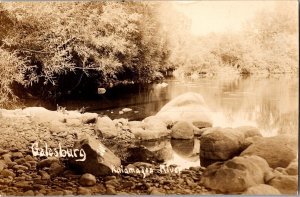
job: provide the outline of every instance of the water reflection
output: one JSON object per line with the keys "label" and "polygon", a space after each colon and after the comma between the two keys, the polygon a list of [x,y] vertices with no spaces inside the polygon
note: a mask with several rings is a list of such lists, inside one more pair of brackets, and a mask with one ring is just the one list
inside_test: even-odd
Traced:
{"label": "water reflection", "polygon": [[[156,114],[168,101],[181,94],[188,92],[196,92],[201,94],[204,98],[209,107],[213,112],[214,126],[229,127],[234,127],[246,125],[256,126],[262,130],[263,135],[268,136],[272,136],[281,133],[285,133],[298,134],[298,76],[293,76],[280,75],[269,77],[252,77],[200,78],[196,80],[185,79],[180,81],[173,79],[164,81],[169,84],[167,87],[160,87],[157,85],[150,85],[120,87],[108,90],[105,94],[93,99],[77,100],[69,99],[57,102],[60,105],[66,107],[70,110],[79,109],[84,106],[87,110],[110,116],[112,119],[117,118],[127,118],[131,120],[140,120],[148,116]],[[132,112],[122,114],[118,113],[125,107],[133,108]],[[56,108],[56,104],[51,108]]]}
{"label": "water reflection", "polygon": [[146,141],[138,142],[137,146],[144,147],[153,154],[152,158],[155,158],[156,161],[160,161],[168,165],[174,165],[174,164],[181,167],[186,168],[193,166],[199,166],[200,163],[199,158],[200,144],[200,140],[198,139],[185,140],[163,139],[164,140],[152,141]]}

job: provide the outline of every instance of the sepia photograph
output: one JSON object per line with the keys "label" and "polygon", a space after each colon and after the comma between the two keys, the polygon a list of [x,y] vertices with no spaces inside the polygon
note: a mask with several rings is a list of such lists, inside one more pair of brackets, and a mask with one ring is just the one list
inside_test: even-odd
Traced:
{"label": "sepia photograph", "polygon": [[231,0],[137,1],[133,0],[95,1],[0,1],[0,196],[44,196],[159,195],[298,195],[299,75],[299,2],[295,0]]}

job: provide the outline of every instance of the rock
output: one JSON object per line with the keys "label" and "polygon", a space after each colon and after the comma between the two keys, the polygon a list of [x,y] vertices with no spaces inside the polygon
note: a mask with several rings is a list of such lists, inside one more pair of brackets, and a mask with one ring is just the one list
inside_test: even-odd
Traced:
{"label": "rock", "polygon": [[2,176],[7,178],[8,177],[15,177],[16,175],[13,171],[8,169],[5,169],[1,171],[1,174]]}
{"label": "rock", "polygon": [[204,133],[211,128],[203,128],[201,129],[194,127],[194,135],[197,136],[202,136],[203,134]]}
{"label": "rock", "polygon": [[82,120],[75,118],[76,119],[72,118],[73,119],[69,118],[66,120],[66,126],[78,127],[82,126]]}
{"label": "rock", "polygon": [[82,123],[87,124],[91,123],[95,123],[97,119],[98,115],[97,113],[84,113],[83,115],[82,113],[81,119]]}
{"label": "rock", "polygon": [[106,194],[109,195],[116,195],[116,192],[114,188],[112,187],[108,187],[106,190]]}
{"label": "rock", "polygon": [[12,160],[13,159],[23,158],[23,154],[20,152],[13,152],[11,156]]}
{"label": "rock", "polygon": [[262,137],[262,136],[258,128],[251,126],[242,126],[240,127],[234,128],[235,130],[244,134],[244,138],[252,137],[257,136]]}
{"label": "rock", "polygon": [[189,122],[183,121],[179,121],[172,127],[171,132],[171,137],[175,139],[192,139],[194,136],[194,132],[193,125]]}
{"label": "rock", "polygon": [[63,195],[69,195],[67,196],[73,195],[73,191],[69,190],[64,190],[63,193]]}
{"label": "rock", "polygon": [[257,156],[245,156],[241,157],[236,157],[223,163],[219,162],[213,164],[207,167],[204,171],[202,175],[201,181],[200,183],[206,187],[223,192],[241,192],[252,186],[259,184],[264,184],[264,178],[265,174],[269,172],[270,168],[265,160]]}
{"label": "rock", "polygon": [[242,144],[244,139],[243,135],[230,128],[221,128],[215,127],[217,128],[212,128],[206,133],[208,134],[203,134],[200,138],[200,157],[207,159],[214,160],[227,160],[239,154],[242,150]]}
{"label": "rock", "polygon": [[40,168],[46,167],[50,167],[52,163],[59,162],[59,159],[56,157],[49,157],[47,158],[42,160],[37,163],[37,167]]}
{"label": "rock", "polygon": [[78,195],[91,195],[91,191],[87,188],[83,187],[79,187],[77,193],[78,191]]}
{"label": "rock", "polygon": [[163,195],[165,194],[161,192],[156,188],[149,188],[148,191],[149,189],[149,194],[152,195]]}
{"label": "rock", "polygon": [[166,124],[159,119],[153,116],[150,116],[143,120],[143,122],[139,123],[129,123],[129,126],[131,131],[135,136],[137,138],[143,140],[150,140],[157,139],[168,136],[170,134],[170,130],[168,130]]}
{"label": "rock", "polygon": [[81,170],[85,173],[90,173],[96,176],[98,176],[107,175],[111,173],[111,170],[113,166],[117,168],[121,165],[121,162],[119,158],[99,141],[90,137],[82,137],[82,139],[75,143],[73,149],[79,149],[77,150],[83,149],[86,155],[86,159],[83,161],[77,161],[73,158],[69,158],[71,163],[81,168]]}
{"label": "rock", "polygon": [[298,175],[293,176],[289,175],[281,175],[274,178],[270,181],[269,180],[268,184],[274,187],[279,190],[281,194],[292,194],[294,195],[298,193]]}
{"label": "rock", "polygon": [[64,166],[59,162],[55,162],[51,164],[50,167],[49,172],[51,177],[55,177],[62,173],[64,170]]}
{"label": "rock", "polygon": [[42,107],[28,107],[23,110],[22,109],[22,113],[30,117],[31,117],[32,121],[36,122],[37,123],[48,123],[52,121],[56,121],[63,122],[65,118],[64,114],[60,112],[55,111],[51,111],[46,109]]}
{"label": "rock", "polygon": [[248,148],[241,153],[242,157],[244,155],[256,155],[261,157],[265,159],[272,168],[281,167],[285,168],[286,167],[296,158],[298,145],[297,139],[288,136],[282,135],[277,135],[279,136],[271,137],[259,138],[252,143]]}
{"label": "rock", "polygon": [[94,175],[87,173],[84,174],[80,177],[79,182],[82,186],[92,186],[96,184],[96,179]]}
{"label": "rock", "polygon": [[31,190],[29,190],[25,192],[22,194],[25,196],[34,196],[35,195],[33,191]]}
{"label": "rock", "polygon": [[289,175],[298,175],[298,162],[296,161],[292,161],[294,162],[291,162],[285,170],[285,172]]}
{"label": "rock", "polygon": [[13,169],[18,170],[25,170],[23,171],[28,170],[28,167],[21,165],[15,165],[14,164]]}
{"label": "rock", "polygon": [[104,88],[98,88],[97,90],[99,95],[100,94],[101,96],[101,94],[105,94],[106,93],[106,89]]}
{"label": "rock", "polygon": [[32,188],[31,183],[32,182],[26,181],[22,181],[14,183],[14,186],[20,188],[27,189],[31,189]]}
{"label": "rock", "polygon": [[0,148],[0,156],[9,152],[8,150],[3,150],[5,149]]}
{"label": "rock", "polygon": [[68,130],[67,129],[67,128],[65,124],[57,120],[54,120],[49,123],[49,128],[50,132],[55,134],[62,133]]}
{"label": "rock", "polygon": [[187,121],[192,123],[201,122],[212,123],[211,114],[211,113],[205,102],[203,98],[200,94],[192,92],[190,92],[180,95],[172,100],[163,107],[161,109],[155,116],[165,122]]}
{"label": "rock", "polygon": [[109,117],[105,116],[105,117],[98,118],[95,126],[95,130],[101,134],[103,138],[112,138],[117,136],[118,132],[116,128],[114,123]]}
{"label": "rock", "polygon": [[46,171],[40,170],[39,173],[41,175],[41,179],[44,180],[49,180],[50,178],[50,176]]}
{"label": "rock", "polygon": [[123,108],[122,110],[124,113],[132,111],[132,109],[128,108]]}
{"label": "rock", "polygon": [[65,193],[62,191],[52,191],[48,193],[47,192],[47,196],[61,196]]}
{"label": "rock", "polygon": [[280,195],[281,193],[275,188],[269,185],[264,184],[260,184],[258,185],[252,186],[247,189],[243,194],[250,195]]}
{"label": "rock", "polygon": [[210,122],[196,121],[192,122],[192,123],[195,127],[199,128],[199,129],[212,127],[212,123]]}
{"label": "rock", "polygon": [[3,155],[2,156],[3,160],[7,163],[12,162],[11,158],[11,154],[7,153]]}
{"label": "rock", "polygon": [[4,160],[0,160],[0,173],[3,169],[7,168],[7,166]]}

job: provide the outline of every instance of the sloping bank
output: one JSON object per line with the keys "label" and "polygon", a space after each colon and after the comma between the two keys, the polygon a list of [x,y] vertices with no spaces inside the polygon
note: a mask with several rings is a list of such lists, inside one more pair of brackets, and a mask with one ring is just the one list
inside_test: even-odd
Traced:
{"label": "sloping bank", "polygon": [[[38,107],[15,110],[0,110],[0,157],[0,195],[56,195],[123,194],[209,194],[220,193],[241,194],[296,194],[298,184],[297,137],[288,136],[262,137],[258,129],[253,127],[225,128],[214,127],[210,113],[201,95],[194,93],[186,93],[169,102],[154,116],[149,117],[141,121],[129,121],[125,119],[118,119],[112,120],[107,117],[100,117],[94,113],[81,113],[74,111],[51,111]],[[138,145],[140,141],[156,141],[162,138],[170,138],[182,140],[191,139],[195,137],[200,139],[200,152],[201,166],[188,169],[181,169],[174,165],[166,166],[162,164],[170,155],[168,146],[161,145],[148,148]]]}

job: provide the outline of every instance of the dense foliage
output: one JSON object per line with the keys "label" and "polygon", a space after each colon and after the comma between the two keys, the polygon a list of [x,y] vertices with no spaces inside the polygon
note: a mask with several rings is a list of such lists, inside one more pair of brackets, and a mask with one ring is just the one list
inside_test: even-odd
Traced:
{"label": "dense foliage", "polygon": [[150,3],[91,2],[69,3],[4,3],[0,4],[1,29],[0,40],[0,71],[2,76],[0,89],[2,93],[2,99],[10,100],[13,96],[12,90],[8,87],[14,82],[18,82],[19,85],[24,86],[33,94],[44,97],[51,96],[55,97],[65,94],[70,94],[76,90],[97,91],[97,87],[113,86],[119,83],[151,82],[162,77],[159,72],[167,59],[166,40],[160,29],[159,23],[155,17],[155,10]]}
{"label": "dense foliage", "polygon": [[198,76],[201,74],[224,74],[241,73],[245,74],[258,73],[270,74],[279,73],[297,73],[298,69],[298,34],[297,7],[285,2],[277,2],[273,10],[262,10],[256,14],[254,18],[248,21],[240,32],[231,32],[219,34],[211,34],[200,37],[194,37],[187,39],[187,43],[184,47],[190,49],[177,56],[179,61],[182,59],[186,60],[183,66],[179,66],[176,72],[177,75]]}
{"label": "dense foliage", "polygon": [[211,34],[199,37],[190,34],[191,23],[185,16],[174,9],[171,2],[133,2],[124,2],[34,2],[0,3],[0,91],[1,95],[0,106],[7,106],[15,101],[17,97],[32,95],[41,98],[56,98],[67,95],[88,94],[96,94],[98,87],[111,87],[119,84],[144,83],[149,83],[163,78],[163,73],[169,69],[176,69],[176,76],[193,76],[197,77],[202,74],[233,73],[284,73],[291,72],[296,73],[298,68],[298,46],[297,9],[282,6],[279,2],[273,12],[259,12],[254,19],[249,21],[242,32],[218,34]]}

